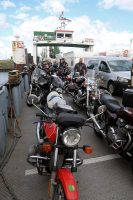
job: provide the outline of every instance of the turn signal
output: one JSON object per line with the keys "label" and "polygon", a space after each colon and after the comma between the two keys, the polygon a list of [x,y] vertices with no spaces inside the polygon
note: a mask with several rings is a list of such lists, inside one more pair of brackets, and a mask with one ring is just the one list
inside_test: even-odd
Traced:
{"label": "turn signal", "polygon": [[51,144],[47,144],[49,143],[41,145],[41,148],[42,152],[47,153],[51,152],[52,151],[52,147]]}
{"label": "turn signal", "polygon": [[87,154],[91,154],[93,152],[93,148],[90,146],[83,146],[83,151]]}

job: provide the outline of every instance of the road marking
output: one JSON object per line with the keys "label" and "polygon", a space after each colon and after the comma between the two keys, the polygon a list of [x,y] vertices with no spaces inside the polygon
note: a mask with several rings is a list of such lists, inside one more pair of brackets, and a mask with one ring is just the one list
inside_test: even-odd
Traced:
{"label": "road marking", "polygon": [[83,160],[83,165],[94,164],[100,162],[102,162],[114,159],[118,158],[122,158],[118,155],[116,154],[109,154],[111,155],[107,155],[99,157],[94,158],[86,159]]}
{"label": "road marking", "polygon": [[[96,163],[107,161],[119,158],[121,158],[119,155],[115,154],[109,154],[111,155],[107,155],[99,157],[92,158],[88,159],[84,159],[83,161],[83,165],[95,164]],[[25,170],[25,176],[33,175],[38,174],[38,173],[36,168],[32,168],[34,169]]]}
{"label": "road marking", "polygon": [[33,169],[25,170],[25,176],[37,174],[38,172],[37,173],[37,168],[35,168]]}

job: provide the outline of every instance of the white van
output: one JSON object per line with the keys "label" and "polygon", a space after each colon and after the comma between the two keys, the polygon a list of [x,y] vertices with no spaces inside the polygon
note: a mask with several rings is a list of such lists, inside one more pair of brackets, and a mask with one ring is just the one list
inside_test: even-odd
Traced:
{"label": "white van", "polygon": [[131,73],[132,61],[128,59],[130,58],[120,57],[101,56],[97,57],[95,56],[96,57],[91,57],[86,61],[87,69],[88,69],[87,74],[88,75],[94,71],[95,71],[95,77],[100,79],[99,86],[107,89],[111,94],[115,94],[117,92],[122,92],[124,88],[125,89],[128,88],[128,87],[131,83]]}

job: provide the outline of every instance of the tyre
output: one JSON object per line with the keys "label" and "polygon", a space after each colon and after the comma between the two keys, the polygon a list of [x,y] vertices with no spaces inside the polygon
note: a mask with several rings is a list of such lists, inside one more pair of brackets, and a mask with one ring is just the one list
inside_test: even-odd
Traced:
{"label": "tyre", "polygon": [[57,182],[57,184],[54,189],[54,193],[53,198],[52,200],[67,200],[65,194],[63,187],[61,183],[62,182]]}
{"label": "tyre", "polygon": [[114,95],[115,93],[115,86],[113,82],[109,82],[108,85],[108,90],[111,95]]}

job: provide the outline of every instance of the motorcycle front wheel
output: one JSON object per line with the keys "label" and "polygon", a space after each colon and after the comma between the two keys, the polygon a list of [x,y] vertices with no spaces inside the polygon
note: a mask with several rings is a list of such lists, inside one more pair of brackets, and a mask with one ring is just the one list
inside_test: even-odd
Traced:
{"label": "motorcycle front wheel", "polygon": [[54,193],[53,198],[52,200],[67,200],[65,194],[62,184],[59,182],[57,182],[57,184],[54,189]]}

